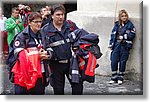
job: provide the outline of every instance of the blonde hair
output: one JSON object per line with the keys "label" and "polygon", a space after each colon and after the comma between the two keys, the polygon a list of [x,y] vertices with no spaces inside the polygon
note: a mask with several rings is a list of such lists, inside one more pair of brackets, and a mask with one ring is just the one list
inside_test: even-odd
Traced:
{"label": "blonde hair", "polygon": [[127,21],[129,18],[128,14],[126,10],[121,10],[119,11],[118,20],[120,25],[122,22],[121,17],[124,12],[127,16]]}

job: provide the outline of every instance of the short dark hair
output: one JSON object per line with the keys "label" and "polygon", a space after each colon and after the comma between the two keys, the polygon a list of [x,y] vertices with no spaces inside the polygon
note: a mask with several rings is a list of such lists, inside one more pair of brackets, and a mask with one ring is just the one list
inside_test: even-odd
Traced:
{"label": "short dark hair", "polygon": [[13,7],[11,11],[13,14],[14,12],[15,11],[19,11],[19,8],[17,7]]}
{"label": "short dark hair", "polygon": [[43,10],[44,9],[46,8],[48,10],[46,7],[42,7],[40,10],[40,14]]}
{"label": "short dark hair", "polygon": [[51,15],[55,14],[53,13],[59,10],[63,11],[65,14],[65,7],[61,4],[56,4],[58,5],[53,5],[51,9]]}
{"label": "short dark hair", "polygon": [[32,12],[28,17],[28,21],[30,22],[34,20],[34,19],[41,18],[42,20],[42,17],[40,13],[38,12]]}

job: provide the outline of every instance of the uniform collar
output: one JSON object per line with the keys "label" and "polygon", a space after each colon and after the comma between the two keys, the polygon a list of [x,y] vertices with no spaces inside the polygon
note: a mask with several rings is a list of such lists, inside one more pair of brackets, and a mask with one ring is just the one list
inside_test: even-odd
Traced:
{"label": "uniform collar", "polygon": [[40,31],[38,32],[36,33],[38,33],[36,37],[36,34],[31,30],[30,26],[27,26],[23,31],[24,34],[27,34],[34,38],[36,38],[41,39],[41,35]]}
{"label": "uniform collar", "polygon": [[13,16],[10,17],[14,20],[19,19],[19,18],[20,17],[16,18]]}
{"label": "uniform collar", "polygon": [[30,27],[29,25],[29,32],[31,33],[28,33],[32,36],[31,37],[39,39],[41,39],[41,35],[39,31],[38,30],[37,34],[34,33]]}
{"label": "uniform collar", "polygon": [[71,24],[70,24],[66,21],[65,20],[63,25],[65,29],[69,28],[70,29],[71,28]]}
{"label": "uniform collar", "polygon": [[[52,32],[57,32],[58,31],[54,26],[53,24],[53,20],[51,20],[51,22],[49,24],[49,31]],[[69,25],[65,20],[63,23],[62,30],[64,30],[68,28],[70,29],[71,25]]]}
{"label": "uniform collar", "polygon": [[123,24],[125,25],[130,21],[128,20]]}

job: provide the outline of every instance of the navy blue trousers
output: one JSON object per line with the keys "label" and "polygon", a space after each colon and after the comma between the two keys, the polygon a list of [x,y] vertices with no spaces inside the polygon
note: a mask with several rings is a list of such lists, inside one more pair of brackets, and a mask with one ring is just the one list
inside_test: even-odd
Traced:
{"label": "navy blue trousers", "polygon": [[[124,44],[117,42],[116,43],[114,47],[112,52],[111,53],[111,64],[112,76],[112,80],[123,80],[123,75],[124,77],[126,67],[126,63],[128,59],[129,55],[129,49],[126,48],[125,44]],[[119,69],[119,73],[117,73],[118,71]],[[119,68],[118,66],[119,63]]]}
{"label": "navy blue trousers", "polygon": [[44,86],[42,78],[38,78],[40,79],[37,79],[37,81],[35,85],[35,87],[34,87],[29,90],[26,89],[28,88],[20,86],[16,84],[15,84],[14,88],[15,86],[15,94],[18,95],[41,95],[45,94],[45,84]]}
{"label": "navy blue trousers", "polygon": [[65,80],[65,76],[67,77],[71,85],[72,89],[72,94],[75,95],[81,95],[83,92],[83,83],[81,80],[80,83],[72,83],[70,78],[69,77],[69,73],[70,63],[60,63],[56,61],[52,61],[50,67],[51,65],[52,72],[51,79],[52,77],[50,84],[51,82],[52,88],[53,86],[54,94],[57,95],[62,95],[64,94]]}

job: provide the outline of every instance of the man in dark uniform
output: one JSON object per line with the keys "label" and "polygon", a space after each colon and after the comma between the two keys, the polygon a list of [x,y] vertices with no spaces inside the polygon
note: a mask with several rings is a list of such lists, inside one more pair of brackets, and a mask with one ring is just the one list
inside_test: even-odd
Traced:
{"label": "man in dark uniform", "polygon": [[[63,5],[53,5],[51,11],[51,15],[52,19],[50,23],[46,25],[42,28],[42,31],[45,33],[46,37],[45,37],[47,41],[46,40],[48,46],[45,46],[46,48],[51,47],[53,50],[53,55],[50,61],[51,64],[50,65],[52,72],[52,80],[51,85],[53,86],[54,94],[64,94],[65,79],[65,75],[66,75],[71,84],[72,90],[72,94],[82,94],[83,88],[83,84],[81,80],[80,80],[79,84],[75,83],[73,83],[70,81],[69,74],[70,60],[71,56],[72,56],[70,43],[68,38],[68,34],[72,32],[70,28],[71,28],[71,24],[65,21],[65,9]],[[76,29],[78,28],[75,24],[74,27]]]}

